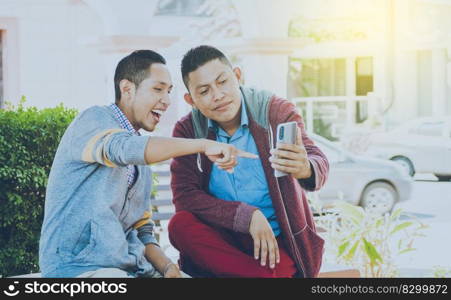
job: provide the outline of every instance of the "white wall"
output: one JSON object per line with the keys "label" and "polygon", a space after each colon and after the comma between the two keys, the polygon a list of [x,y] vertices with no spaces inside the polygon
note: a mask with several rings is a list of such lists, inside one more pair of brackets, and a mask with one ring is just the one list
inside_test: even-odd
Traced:
{"label": "white wall", "polygon": [[[37,1],[27,0],[1,0],[0,5],[0,17],[16,18],[18,23],[18,47],[19,55],[17,68],[20,75],[18,79],[18,94],[27,96],[27,105],[42,107],[54,106],[62,102],[67,106],[80,108],[84,108],[94,104],[106,103],[105,90],[104,65],[101,57],[96,50],[85,46],[83,39],[89,36],[102,34],[98,17],[86,5],[78,1],[54,0]],[[19,99],[4,99],[13,103],[17,103]]]}

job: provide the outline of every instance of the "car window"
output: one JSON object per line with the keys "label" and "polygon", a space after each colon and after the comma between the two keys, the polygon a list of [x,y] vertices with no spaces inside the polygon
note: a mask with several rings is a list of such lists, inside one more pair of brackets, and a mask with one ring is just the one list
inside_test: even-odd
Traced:
{"label": "car window", "polygon": [[444,128],[444,123],[443,121],[439,121],[437,122],[427,122],[421,123],[418,127],[410,129],[408,133],[428,136],[442,136]]}

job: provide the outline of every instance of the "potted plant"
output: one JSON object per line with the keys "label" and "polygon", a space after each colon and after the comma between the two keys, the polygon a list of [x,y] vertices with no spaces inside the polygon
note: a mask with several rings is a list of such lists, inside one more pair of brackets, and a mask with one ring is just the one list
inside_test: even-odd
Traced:
{"label": "potted plant", "polygon": [[397,256],[416,250],[413,245],[416,238],[424,236],[422,232],[427,226],[414,217],[407,221],[400,221],[401,214],[405,215],[400,208],[390,214],[378,215],[365,211],[362,207],[356,206],[340,200],[329,206],[325,207],[321,204],[316,193],[309,195],[311,204],[316,216],[315,220],[318,227],[325,230],[320,234],[326,241],[325,261],[327,262],[350,266],[359,270],[362,277],[396,277],[400,275],[394,260]]}

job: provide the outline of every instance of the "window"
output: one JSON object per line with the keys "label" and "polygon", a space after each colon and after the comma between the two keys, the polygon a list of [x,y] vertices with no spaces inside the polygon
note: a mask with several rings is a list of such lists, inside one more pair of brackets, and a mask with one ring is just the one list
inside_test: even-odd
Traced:
{"label": "window", "polygon": [[358,57],[355,64],[356,68],[356,96],[367,96],[368,92],[373,92],[373,61],[372,57]]}
{"label": "window", "polygon": [[346,93],[346,73],[345,75],[346,64],[345,59],[291,59],[291,68],[292,78],[296,81],[295,85],[297,86],[295,93],[297,97],[331,96],[344,96]]}
{"label": "window", "polygon": [[157,10],[155,15],[166,16],[179,16],[200,17],[204,17],[209,16],[204,12],[200,12],[199,10],[201,6],[205,4],[206,0],[162,0],[158,3]]}
{"label": "window", "polygon": [[[367,96],[369,92],[373,92],[373,57],[358,57],[355,62],[355,66],[356,72],[355,71],[356,85],[356,96]],[[368,106],[367,102],[361,101],[356,102],[356,122],[361,123],[365,121],[368,117]]]}
{"label": "window", "polygon": [[16,18],[0,17],[0,108],[4,106],[6,101],[15,101],[16,99],[20,99],[19,80],[20,82],[19,70],[17,70],[17,66],[19,66],[18,35],[17,24],[18,22]]}
{"label": "window", "polygon": [[[362,56],[360,57],[334,58],[290,58],[289,64],[288,93],[288,98],[313,98],[304,101],[312,101],[316,104],[312,106],[313,113],[307,115],[313,115],[313,121],[310,121],[310,126],[313,127],[315,132],[325,137],[340,135],[340,128],[344,128],[350,123],[356,124],[361,123],[368,119],[369,112],[368,103],[372,99],[352,99],[355,97],[366,97],[370,93],[374,91],[374,58]],[[323,103],[329,107],[335,105],[337,109],[333,111],[330,109],[324,110],[321,106]],[[347,105],[347,100],[355,100],[355,106]],[[325,97],[321,99],[315,99],[319,97]],[[328,112],[334,112],[333,116]]]}
{"label": "window", "polygon": [[295,97],[335,96],[344,96],[347,94],[346,87],[346,72],[350,72],[350,76],[355,76],[356,81],[355,84],[356,96],[367,96],[368,92],[373,92],[374,81],[373,68],[373,57],[357,57],[355,60],[355,70],[346,70],[346,58],[322,59],[300,59],[292,58],[290,62],[290,77],[298,87]]}

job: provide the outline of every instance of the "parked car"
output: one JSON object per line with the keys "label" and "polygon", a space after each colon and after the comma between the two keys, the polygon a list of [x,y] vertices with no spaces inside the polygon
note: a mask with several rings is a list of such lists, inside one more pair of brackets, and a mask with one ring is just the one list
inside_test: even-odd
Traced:
{"label": "parked car", "polygon": [[325,204],[333,202],[334,200],[341,199],[355,205],[359,205],[370,211],[381,214],[391,211],[397,202],[408,200],[411,194],[413,179],[397,164],[390,161],[362,156],[352,154],[341,147],[316,134],[308,134],[326,155],[330,164],[330,170],[329,177],[325,185],[319,192],[319,197]]}
{"label": "parked car", "polygon": [[441,181],[449,181],[451,177],[451,117],[442,117],[440,118],[421,118],[409,121],[394,130],[384,133],[375,134],[371,136],[368,148],[366,154],[375,157],[392,160],[400,164],[411,177],[416,173],[432,173]]}

